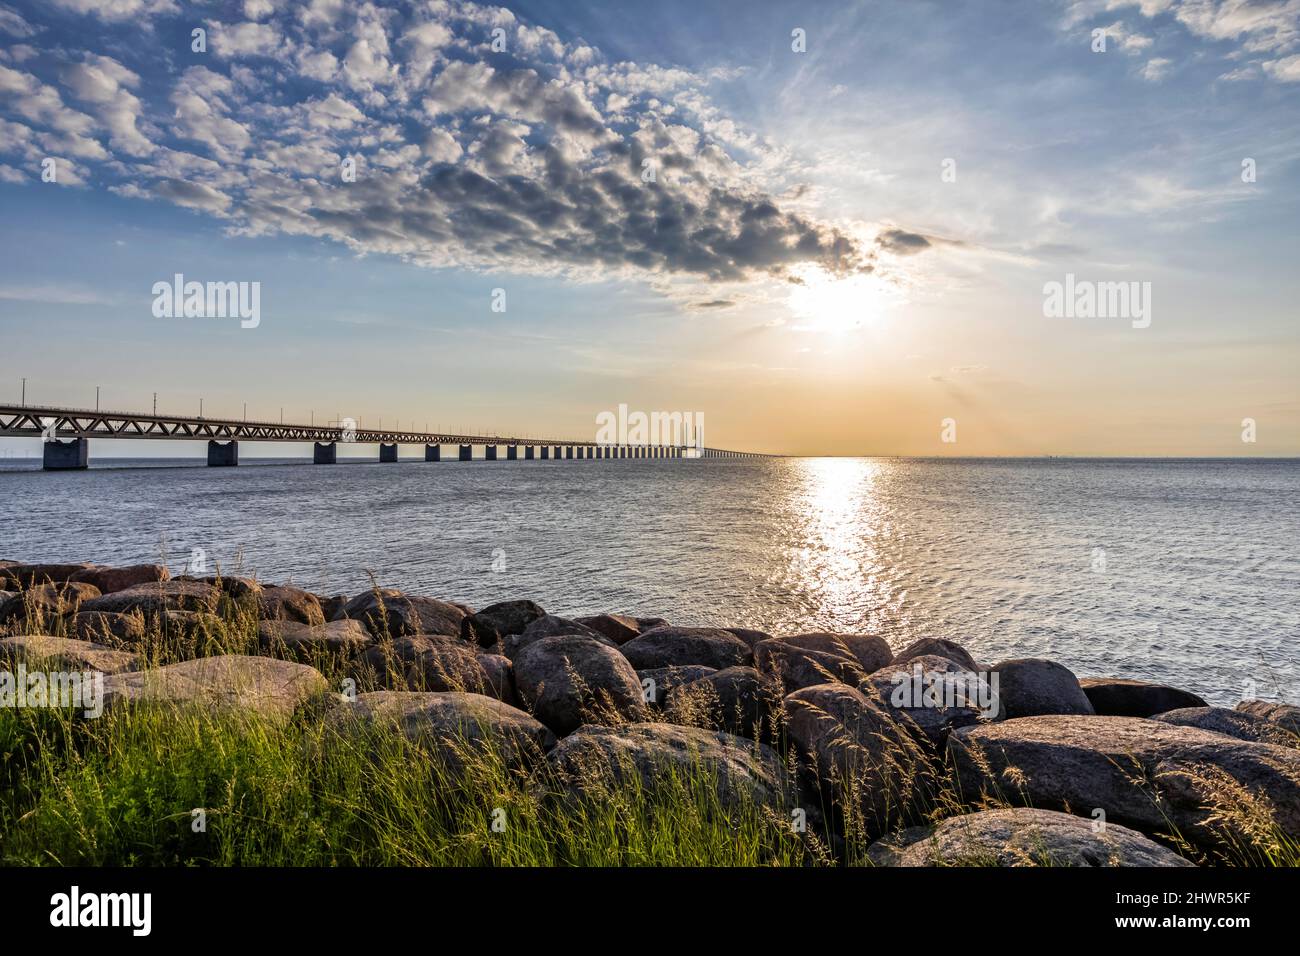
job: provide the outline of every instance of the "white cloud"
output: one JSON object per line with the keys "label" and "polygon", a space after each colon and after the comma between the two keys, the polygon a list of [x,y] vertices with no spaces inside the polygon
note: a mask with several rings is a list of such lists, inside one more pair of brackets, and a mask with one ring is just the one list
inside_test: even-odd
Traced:
{"label": "white cloud", "polygon": [[1147,61],[1141,72],[1141,76],[1148,82],[1159,82],[1166,77],[1173,63],[1169,58],[1155,57]]}
{"label": "white cloud", "polygon": [[1300,54],[1274,60],[1266,61],[1261,64],[1263,70],[1271,77],[1282,82],[1300,82]]}

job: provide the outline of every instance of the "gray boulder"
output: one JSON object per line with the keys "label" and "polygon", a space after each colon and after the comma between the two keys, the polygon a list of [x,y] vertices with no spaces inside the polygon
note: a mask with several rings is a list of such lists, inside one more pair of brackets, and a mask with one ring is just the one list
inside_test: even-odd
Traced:
{"label": "gray boulder", "polygon": [[719,730],[753,739],[772,739],[776,733],[773,713],[781,709],[781,688],[772,681],[764,679],[755,668],[742,666],[733,666],[704,676],[675,688],[667,693],[665,708],[670,721]]}
{"label": "gray boulder", "polygon": [[753,656],[749,646],[743,641],[727,631],[715,628],[661,627],[643,633],[622,646],[622,652],[637,670],[682,665],[700,665],[721,669],[732,666],[752,664]]}
{"label": "gray boulder", "polygon": [[919,657],[943,657],[964,670],[971,671],[981,670],[980,666],[964,648],[952,641],[939,638],[920,638],[895,655],[892,665],[901,665]]}
{"label": "gray boulder", "polygon": [[927,867],[932,866],[985,866],[1008,867],[1035,866],[1102,867],[1133,866],[1188,867],[1194,864],[1137,832],[1110,822],[1096,829],[1093,820],[1048,810],[1018,808],[990,810],[947,818],[935,826],[911,828],[875,843],[868,850],[868,858],[877,866]]}
{"label": "gray boulder", "polygon": [[1241,740],[1261,742],[1296,748],[1300,748],[1300,736],[1256,714],[1226,708],[1206,706],[1176,709],[1156,715],[1153,719],[1168,724],[1191,727],[1222,734]]}
{"label": "gray boulder", "polygon": [[324,624],[326,620],[319,598],[314,594],[298,588],[287,586],[265,586],[255,595],[260,617],[266,620],[276,620],[295,621],[312,626],[318,626]]}
{"label": "gray boulder", "polygon": [[461,622],[467,614],[461,607],[448,602],[430,598],[407,596],[397,589],[375,588],[354,597],[343,607],[342,615],[347,618],[360,620],[375,637],[393,636],[435,635],[458,637],[461,631]]}
{"label": "gray boulder", "polygon": [[642,685],[643,699],[657,707],[664,706],[668,693],[676,687],[717,672],[717,669],[699,665],[678,665],[666,667],[637,670],[637,676]]}
{"label": "gray boulder", "polygon": [[1288,704],[1258,700],[1241,701],[1235,709],[1241,712],[1260,717],[1293,734],[1300,735],[1300,707]]}
{"label": "gray boulder", "polygon": [[148,616],[160,616],[167,611],[182,611],[212,613],[216,611],[221,594],[218,588],[210,584],[196,581],[168,580],[137,585],[83,602],[80,610],[84,612],[130,613],[138,611]]}
{"label": "gray boulder", "polygon": [[325,657],[351,659],[374,643],[374,638],[358,621],[348,620],[334,621],[314,626],[291,620],[267,620],[259,622],[258,631],[259,644],[264,652],[289,659],[310,662]]}
{"label": "gray boulder", "polygon": [[615,614],[601,614],[599,615],[576,618],[576,622],[596,631],[620,646],[640,635],[641,629],[636,619],[628,616]]}
{"label": "gray boulder", "polygon": [[538,604],[528,600],[517,600],[493,604],[461,619],[460,635],[462,639],[485,648],[496,647],[505,637],[523,633],[529,624],[547,614]]}
{"label": "gray boulder", "polygon": [[68,580],[88,583],[104,594],[112,593],[142,584],[146,584],[170,579],[170,573],[165,566],[154,564],[140,564],[126,567],[96,567],[75,572]]}
{"label": "gray boulder", "polygon": [[111,675],[104,680],[105,708],[127,705],[154,704],[178,707],[197,707],[227,714],[255,715],[275,723],[288,723],[297,707],[328,691],[326,679],[311,666],[264,657],[224,655],[191,660],[154,669]]}
{"label": "gray boulder", "polygon": [[891,664],[871,674],[858,685],[858,689],[882,710],[911,730],[915,738],[928,740],[936,753],[941,753],[951,729],[976,724],[989,705],[996,706],[986,684],[982,688],[978,683],[984,675],[966,668],[946,657],[923,655]]}
{"label": "gray boulder", "polygon": [[1115,716],[1149,717],[1175,709],[1208,706],[1204,700],[1195,694],[1169,686],[1124,678],[1107,677],[1103,678],[1081,678],[1079,682],[1094,710],[1098,715]]}
{"label": "gray boulder", "polygon": [[616,649],[585,636],[565,635],[542,639],[525,647],[514,659],[516,687],[522,701],[544,723],[562,737],[585,723],[604,723],[641,720],[646,714],[640,683],[631,665]]}
{"label": "gray boulder", "polygon": [[1206,846],[1217,843],[1228,828],[1239,838],[1233,816],[1246,809],[1259,810],[1259,797],[1266,797],[1275,823],[1291,840],[1300,838],[1300,752],[1274,745],[1237,740],[1218,733],[1141,718],[1051,715],[1016,719],[955,730],[947,745],[965,798],[973,804],[988,794],[1013,803],[1090,815],[1099,807],[1109,820],[1151,834],[1166,834],[1175,828],[1186,838]]}
{"label": "gray boulder", "polygon": [[1074,674],[1063,666],[1052,661],[1040,659],[1018,659],[1001,662],[990,669],[990,675],[996,674],[1001,719],[1057,714],[1068,715],[1090,715],[1094,713],[1093,707]]}
{"label": "gray boulder", "polygon": [[16,665],[21,662],[30,669],[34,666],[44,666],[66,671],[97,671],[107,674],[136,670],[141,662],[137,654],[86,641],[42,635],[30,635],[0,639],[0,660]]}
{"label": "gray boulder", "polygon": [[145,624],[143,616],[137,613],[128,614],[88,611],[75,614],[72,623],[74,637],[82,640],[100,642],[112,645],[132,645],[145,636]]}
{"label": "gray boulder", "polygon": [[511,669],[503,666],[497,656],[479,654],[477,646],[454,638],[438,636],[415,636],[383,641],[368,648],[362,656],[360,663],[366,678],[372,678],[378,686],[386,689],[437,692],[464,692],[495,697],[513,705],[516,701]]}
{"label": "gray boulder", "polygon": [[21,622],[47,626],[59,618],[76,614],[82,605],[88,601],[99,597],[100,591],[90,584],[78,582],[63,582],[35,585],[5,601],[0,607],[0,625]]}
{"label": "gray boulder", "polygon": [[501,641],[501,652],[513,661],[523,649],[536,642],[549,637],[572,635],[584,636],[617,649],[616,644],[598,632],[577,622],[554,615],[545,615],[530,623],[521,634],[508,635]]}
{"label": "gray boulder", "polygon": [[855,685],[873,672],[889,664],[893,655],[884,639],[877,636],[823,633],[822,632],[773,638],[759,643],[754,648],[755,664],[760,671],[778,679],[787,691],[833,682]]}

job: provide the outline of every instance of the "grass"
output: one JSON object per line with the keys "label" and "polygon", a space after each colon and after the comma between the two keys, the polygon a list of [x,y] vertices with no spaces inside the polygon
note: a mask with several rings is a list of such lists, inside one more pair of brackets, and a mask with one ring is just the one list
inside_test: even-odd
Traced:
{"label": "grass", "polygon": [[[867,847],[883,833],[968,811],[949,766],[916,753],[907,735],[890,735],[880,756],[864,751],[836,769],[830,795],[808,787],[779,719],[752,731],[774,746],[783,762],[783,801],[768,807],[739,792],[722,793],[711,770],[698,762],[656,773],[652,787],[625,773],[618,784],[594,770],[578,791],[541,758],[525,768],[494,747],[461,747],[456,754],[389,732],[341,735],[333,731],[323,707],[303,707],[286,723],[211,710],[154,706],[111,709],[96,721],[51,709],[0,709],[0,865],[163,866],[816,866],[865,864]],[[213,614],[195,621],[140,620],[145,635],[131,644],[149,666],[218,653],[258,653],[256,602],[223,596]],[[1216,780],[1206,799],[1228,837],[1212,858],[1172,831],[1166,841],[1202,863],[1297,866],[1300,851],[1272,825],[1267,807]],[[733,726],[746,717],[722,712],[716,700],[678,698],[672,705],[674,720],[708,726]],[[68,618],[35,607],[8,626],[11,632],[65,634]],[[312,660],[334,688],[358,672],[338,658]],[[361,675],[360,692],[402,678],[392,673]],[[1023,804],[1024,800],[994,793],[977,808]],[[806,811],[806,829],[793,825],[799,809]]]}

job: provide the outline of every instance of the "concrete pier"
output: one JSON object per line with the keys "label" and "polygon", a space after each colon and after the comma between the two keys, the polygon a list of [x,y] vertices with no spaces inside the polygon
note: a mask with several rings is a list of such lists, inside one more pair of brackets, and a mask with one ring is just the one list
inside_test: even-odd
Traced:
{"label": "concrete pier", "polygon": [[387,444],[381,443],[379,459],[380,463],[394,463],[398,461],[398,446],[396,443],[392,444]]}
{"label": "concrete pier", "polygon": [[212,467],[238,466],[238,442],[233,440],[223,443],[218,441],[210,440],[207,447],[207,466]]}
{"label": "concrete pier", "polygon": [[489,461],[497,461],[497,445],[490,444],[485,446],[485,459]]}
{"label": "concrete pier", "polygon": [[525,460],[534,460],[535,456],[535,446],[529,445],[525,447]]}
{"label": "concrete pier", "polygon": [[88,468],[88,440],[84,438],[75,438],[65,441],[58,440],[44,441],[43,446],[43,470],[80,470]]}
{"label": "concrete pier", "polygon": [[574,450],[573,446],[565,446],[565,459],[573,459],[574,455]]}
{"label": "concrete pier", "polygon": [[472,461],[472,445],[460,445],[458,457],[460,461]]}
{"label": "concrete pier", "polygon": [[507,460],[518,460],[518,445],[507,445]]}
{"label": "concrete pier", "polygon": [[557,461],[563,457],[562,450],[562,446],[553,446],[553,456]]}
{"label": "concrete pier", "polygon": [[335,464],[337,460],[337,443],[333,442],[327,443],[316,442],[314,445],[313,462],[316,464]]}
{"label": "concrete pier", "polygon": [[436,462],[440,461],[441,445],[425,445],[425,462]]}

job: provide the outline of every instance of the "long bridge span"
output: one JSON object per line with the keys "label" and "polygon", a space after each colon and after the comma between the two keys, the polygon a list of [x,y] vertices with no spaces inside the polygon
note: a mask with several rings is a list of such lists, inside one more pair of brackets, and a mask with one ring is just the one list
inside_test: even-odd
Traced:
{"label": "long bridge span", "polygon": [[424,445],[425,461],[440,461],[442,445],[455,446],[457,461],[472,461],[474,446],[483,446],[485,460],[498,461],[498,449],[504,446],[506,460],[526,459],[757,459],[771,456],[686,444],[633,443],[615,444],[564,439],[478,435],[356,428],[350,422],[309,425],[144,413],[131,413],[24,405],[0,405],[0,438],[43,437],[43,465],[46,470],[85,469],[89,464],[89,439],[174,440],[207,440],[208,466],[237,466],[239,442],[314,442],[313,463],[335,464],[339,444],[379,444],[379,462],[397,462],[399,445]]}

